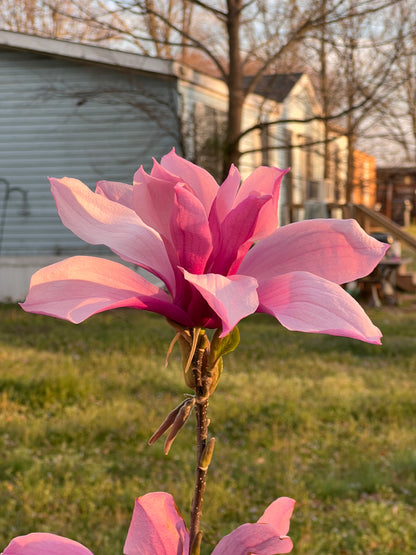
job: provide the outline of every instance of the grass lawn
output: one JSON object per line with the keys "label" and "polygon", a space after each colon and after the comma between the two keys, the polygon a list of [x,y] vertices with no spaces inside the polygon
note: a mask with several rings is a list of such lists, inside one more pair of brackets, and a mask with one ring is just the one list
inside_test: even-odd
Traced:
{"label": "grass lawn", "polygon": [[[290,531],[296,555],[375,554],[416,554],[416,310],[392,308],[370,310],[371,317],[384,333],[382,348],[348,339],[288,332],[267,316],[254,316],[240,324],[241,346],[225,358],[224,372],[210,404],[211,432],[218,441],[209,474],[203,514],[204,555],[210,553],[218,539],[245,521],[256,521],[271,500],[284,494],[297,500]],[[181,401],[186,390],[181,377],[179,350],[175,349],[167,369],[163,363],[173,332],[162,318],[137,311],[122,310],[98,315],[78,326],[45,317],[25,314],[18,306],[0,306],[0,548],[4,548],[13,536],[35,531],[49,531],[79,540],[97,555],[121,555],[135,497],[158,489],[172,493],[187,522],[193,487],[193,423],[189,423],[179,435],[167,458],[160,442],[149,448],[147,440],[169,411]]]}

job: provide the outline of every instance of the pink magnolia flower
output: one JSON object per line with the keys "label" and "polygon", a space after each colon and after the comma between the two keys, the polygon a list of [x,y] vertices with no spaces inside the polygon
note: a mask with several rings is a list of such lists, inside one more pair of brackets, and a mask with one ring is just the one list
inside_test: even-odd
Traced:
{"label": "pink magnolia flower", "polygon": [[[184,522],[178,511],[171,495],[161,492],[148,494],[136,499],[133,515],[123,551],[124,555],[189,555],[189,535]],[[257,523],[242,525],[221,540],[213,550],[212,555],[271,555],[289,553],[294,545],[287,534],[295,501],[285,496],[274,501],[266,510]],[[2,555],[94,555],[87,548],[76,542],[58,535],[42,533],[35,533],[13,539]]]}
{"label": "pink magnolia flower", "polygon": [[80,181],[71,178],[49,179],[61,221],[80,238],[92,244],[104,244],[124,260],[147,270],[163,282],[165,287],[158,287],[122,264],[90,256],[76,256],[41,269],[32,277],[29,294],[22,306],[26,311],[54,316],[78,323],[96,313],[118,307],[128,307],[156,312],[186,327],[222,328],[222,336],[227,335],[242,318],[256,312],[272,314],[289,330],[322,333],[352,337],[372,343],[380,343],[381,333],[371,322],[357,302],[340,286],[370,273],[385,253],[387,246],[368,236],[354,220],[317,219],[295,223],[278,228],[277,207],[281,180],[286,171],[271,167],[260,167],[242,182],[238,170],[233,166],[221,187],[208,172],[176,155],[173,149],[158,164],[155,160],[150,176],[141,167],[134,176],[133,185],[104,181],[98,183],[95,193]]}

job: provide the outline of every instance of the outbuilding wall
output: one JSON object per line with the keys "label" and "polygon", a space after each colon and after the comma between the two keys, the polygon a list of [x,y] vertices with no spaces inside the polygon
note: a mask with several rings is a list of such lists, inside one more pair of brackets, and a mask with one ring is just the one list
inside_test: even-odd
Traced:
{"label": "outbuilding wall", "polygon": [[178,126],[176,80],[167,76],[147,74],[27,51],[1,47],[0,55],[0,300],[19,299],[27,288],[30,275],[36,266],[42,266],[44,260],[57,260],[71,255],[107,253],[106,247],[86,245],[63,226],[58,216],[47,177],[77,177],[93,189],[97,181],[103,179],[131,183],[135,171],[141,163],[149,170],[153,157],[159,159],[174,146],[180,151],[180,130]]}

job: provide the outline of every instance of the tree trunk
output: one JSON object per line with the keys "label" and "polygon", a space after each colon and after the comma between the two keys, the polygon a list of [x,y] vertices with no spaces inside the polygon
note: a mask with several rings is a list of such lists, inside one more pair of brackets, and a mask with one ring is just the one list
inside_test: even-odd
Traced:
{"label": "tree trunk", "polygon": [[322,106],[322,110],[324,118],[324,179],[328,179],[330,177],[329,172],[330,165],[329,132],[329,124],[328,120],[329,112],[329,96],[327,71],[326,30],[326,13],[327,9],[326,0],[321,0],[322,25],[320,31],[321,36],[320,39],[320,83]]}
{"label": "tree trunk", "polygon": [[355,137],[353,131],[349,131],[347,136],[348,138],[347,166],[346,191],[346,203],[349,204],[353,202],[354,198],[354,178],[355,162],[354,157],[355,141]]}
{"label": "tree trunk", "polygon": [[243,80],[243,71],[241,58],[240,35],[242,0],[227,0],[228,13],[227,14],[227,30],[229,41],[229,69],[227,82],[228,90],[228,117],[224,148],[223,173],[224,179],[228,172],[231,164],[238,165],[240,155],[239,142],[242,126],[242,119],[244,99]]}

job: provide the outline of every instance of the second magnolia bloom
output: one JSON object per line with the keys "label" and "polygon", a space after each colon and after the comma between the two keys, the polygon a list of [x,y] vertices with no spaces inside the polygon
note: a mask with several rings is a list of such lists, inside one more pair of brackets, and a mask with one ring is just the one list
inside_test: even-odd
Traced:
{"label": "second magnolia bloom", "polygon": [[[123,551],[124,555],[189,555],[189,533],[171,495],[163,492],[153,492],[136,499],[132,518]],[[222,539],[213,550],[212,555],[245,555],[252,552],[264,555],[273,555],[289,553],[293,546],[291,539],[287,536],[295,501],[287,497],[280,497],[270,504],[258,522],[243,524]],[[79,543],[64,537],[46,533],[34,533],[13,539],[4,551],[2,555],[94,555],[91,551]]]}
{"label": "second magnolia bloom", "polygon": [[238,170],[233,166],[221,187],[208,172],[171,152],[147,174],[141,167],[136,173],[132,184],[99,181],[95,193],[80,181],[71,178],[51,179],[51,187],[62,222],[80,238],[92,244],[104,244],[125,261],[146,269],[162,281],[166,287],[157,287],[122,264],[94,257],[73,257],[42,269],[33,276],[28,297],[22,305],[26,311],[50,315],[78,323],[96,313],[118,307],[128,307],[152,311],[163,315],[185,327],[222,328],[222,336],[227,335],[241,319],[255,312],[273,314],[287,329],[352,337],[372,343],[380,343],[381,333],[371,322],[358,303],[343,290],[341,284],[360,278],[371,272],[383,256],[387,246],[368,236],[354,220],[310,220],[278,227],[278,201],[281,180],[286,171],[261,166],[242,182]]}

